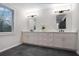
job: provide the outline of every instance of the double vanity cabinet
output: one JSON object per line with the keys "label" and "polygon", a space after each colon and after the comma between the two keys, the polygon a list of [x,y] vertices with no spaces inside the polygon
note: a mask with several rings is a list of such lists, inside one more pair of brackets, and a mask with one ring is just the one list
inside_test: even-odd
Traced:
{"label": "double vanity cabinet", "polygon": [[76,50],[76,45],[77,47],[76,43],[77,45],[76,41],[77,43],[77,33],[75,32],[22,32],[22,42],[24,43],[37,45],[42,46],[54,48],[56,47],[57,48],[61,48],[65,49]]}

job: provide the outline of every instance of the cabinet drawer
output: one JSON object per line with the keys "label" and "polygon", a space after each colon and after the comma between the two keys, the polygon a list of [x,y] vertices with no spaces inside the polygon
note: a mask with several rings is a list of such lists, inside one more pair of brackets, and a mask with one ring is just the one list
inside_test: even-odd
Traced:
{"label": "cabinet drawer", "polygon": [[54,33],[54,37],[59,38],[61,38],[65,35],[62,33]]}
{"label": "cabinet drawer", "polygon": [[54,38],[53,43],[54,47],[64,48],[63,47],[63,34],[60,33],[56,34],[58,33],[54,33]]}
{"label": "cabinet drawer", "polygon": [[77,39],[77,34],[75,33],[67,33],[69,34],[65,33],[63,36],[65,37],[63,38],[70,38]]}
{"label": "cabinet drawer", "polygon": [[77,35],[75,34],[65,34],[64,37],[63,41],[64,40],[63,44],[63,48],[66,48],[75,50],[76,49],[76,45]]}

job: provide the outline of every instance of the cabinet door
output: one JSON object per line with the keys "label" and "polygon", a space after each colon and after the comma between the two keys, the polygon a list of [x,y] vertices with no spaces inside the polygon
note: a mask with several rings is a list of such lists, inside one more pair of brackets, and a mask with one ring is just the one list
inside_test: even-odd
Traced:
{"label": "cabinet door", "polygon": [[27,39],[27,43],[32,44],[38,44],[38,40],[39,40],[38,38],[38,34],[36,33],[28,33],[29,38]]}
{"label": "cabinet door", "polygon": [[65,48],[75,50],[76,48],[76,41],[77,39],[76,34],[66,34],[64,35],[63,44],[63,48]]}
{"label": "cabinet door", "polygon": [[53,47],[54,43],[54,37],[52,32],[50,33],[49,34],[48,45],[49,47]]}
{"label": "cabinet door", "polygon": [[38,40],[39,38],[39,44],[43,46],[48,46],[53,45],[52,42],[52,40],[50,36],[51,36],[50,33],[46,33],[44,32],[42,33],[38,33],[39,35]]}
{"label": "cabinet door", "polygon": [[64,34],[58,33],[54,33],[54,39],[53,44],[54,42],[54,47],[64,48],[63,47],[63,37],[62,39],[63,35]]}
{"label": "cabinet door", "polygon": [[35,44],[39,44],[39,41],[38,36],[40,36],[36,33],[33,33],[29,32],[27,33],[23,33],[23,41],[24,43]]}
{"label": "cabinet door", "polygon": [[50,32],[46,33],[39,33],[41,34],[40,39],[41,37],[40,41],[41,45],[49,47],[53,47],[53,33],[48,33]]}
{"label": "cabinet door", "polygon": [[29,38],[29,37],[28,33],[23,32],[22,35],[22,39],[20,40],[24,43],[26,43]]}

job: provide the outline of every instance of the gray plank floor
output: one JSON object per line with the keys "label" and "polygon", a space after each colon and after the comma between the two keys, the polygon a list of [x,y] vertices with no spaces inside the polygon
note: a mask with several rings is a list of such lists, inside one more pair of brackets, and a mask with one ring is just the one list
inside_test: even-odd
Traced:
{"label": "gray plank floor", "polygon": [[77,54],[75,52],[71,51],[69,51],[61,49],[49,48],[37,46],[25,44],[22,44],[18,46],[8,50],[1,53],[0,52],[0,56],[77,56]]}

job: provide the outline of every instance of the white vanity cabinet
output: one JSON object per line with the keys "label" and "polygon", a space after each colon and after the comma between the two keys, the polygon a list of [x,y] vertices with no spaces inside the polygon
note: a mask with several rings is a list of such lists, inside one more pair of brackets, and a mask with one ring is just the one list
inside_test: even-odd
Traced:
{"label": "white vanity cabinet", "polygon": [[23,32],[22,35],[22,41],[23,43],[27,43],[37,45],[49,47],[54,48],[56,47],[59,48],[69,49],[76,50],[76,46],[77,42],[76,44],[77,40],[77,33],[75,32]]}
{"label": "white vanity cabinet", "polygon": [[23,32],[22,35],[22,42],[25,43],[33,44],[38,45],[45,46],[52,47],[53,43],[52,44],[53,40],[53,34],[48,32],[47,33],[45,32]]}
{"label": "white vanity cabinet", "polygon": [[54,45],[52,46],[56,47],[69,49],[76,50],[76,46],[77,42],[76,44],[77,40],[77,33],[73,33],[69,32],[70,33],[66,32],[68,33],[54,33],[54,37],[53,35],[54,39],[53,42],[54,40]]}

